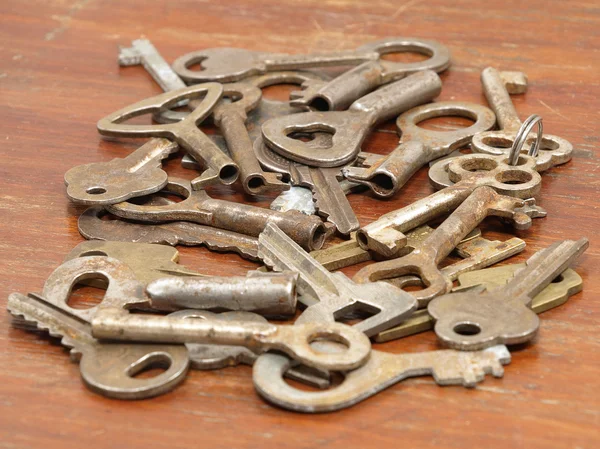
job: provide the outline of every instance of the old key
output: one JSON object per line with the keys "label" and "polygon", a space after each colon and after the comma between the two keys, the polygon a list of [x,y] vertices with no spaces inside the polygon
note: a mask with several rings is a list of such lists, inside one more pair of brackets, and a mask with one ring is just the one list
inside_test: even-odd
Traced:
{"label": "old key", "polygon": [[539,327],[539,318],[530,307],[533,298],[574,262],[588,248],[589,242],[585,237],[577,241],[564,240],[535,253],[527,262],[527,266],[515,273],[513,278],[504,286],[481,293],[473,292],[454,293],[438,297],[429,304],[428,311],[436,323],[434,329],[439,339],[447,346],[463,350],[477,350],[497,344],[515,344],[527,342],[535,336]]}

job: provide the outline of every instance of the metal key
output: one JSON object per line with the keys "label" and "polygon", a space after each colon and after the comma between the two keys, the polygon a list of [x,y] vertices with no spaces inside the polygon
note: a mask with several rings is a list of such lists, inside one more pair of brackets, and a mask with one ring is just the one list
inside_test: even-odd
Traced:
{"label": "metal key", "polygon": [[[385,86],[355,101],[347,111],[308,112],[272,119],[263,124],[262,131],[264,141],[272,149],[288,159],[308,165],[323,167],[333,167],[343,165],[355,159],[360,149],[362,143],[376,123],[394,117],[411,108],[429,101],[438,96],[441,90],[441,80],[435,72],[427,70],[419,72]],[[303,135],[316,132],[330,133],[332,144],[324,147],[293,138],[298,134]]]}
{"label": "metal key", "polygon": [[415,38],[397,38],[395,44],[382,46],[382,41],[361,47],[365,49],[370,47],[375,51],[380,51],[384,48],[392,52],[415,52],[429,56],[427,60],[411,63],[395,62],[382,59],[366,62],[348,71],[328,82],[320,81],[308,81],[302,85],[302,90],[290,93],[291,105],[322,111],[331,110],[343,110],[348,108],[352,102],[384,84],[401,78],[415,72],[423,70],[443,71],[450,66],[450,53],[446,47],[434,41]]}
{"label": "metal key", "polygon": [[434,330],[440,341],[453,348],[464,350],[476,350],[496,344],[517,344],[529,341],[536,335],[539,327],[539,318],[530,308],[533,298],[574,262],[588,248],[589,242],[585,237],[577,241],[564,240],[535,253],[526,263],[526,267],[516,272],[513,278],[504,286],[481,293],[473,292],[455,293],[438,297],[428,305],[428,311],[436,322]]}
{"label": "metal key", "polygon": [[[141,399],[155,396],[168,392],[184,380],[189,364],[189,360],[186,348],[180,345],[156,344],[109,344],[99,341],[92,336],[90,323],[99,306],[86,309],[73,309],[67,303],[73,285],[91,271],[85,267],[93,266],[93,274],[103,277],[109,281],[103,302],[123,306],[123,297],[133,304],[143,301],[143,289],[132,270],[115,259],[97,256],[77,258],[67,262],[56,269],[47,280],[41,295],[31,294],[26,296],[16,293],[9,295],[8,308],[11,314],[18,316],[42,330],[47,330],[51,336],[59,337],[64,346],[71,348],[71,359],[79,362],[82,379],[90,389],[105,396],[122,399]],[[139,378],[135,375],[151,366],[166,366],[165,372],[150,378]]]}
{"label": "metal key", "polygon": [[298,286],[301,293],[309,295],[319,300],[307,308],[296,321],[296,325],[307,323],[331,322],[349,312],[362,309],[375,314],[353,326],[369,337],[400,322],[410,315],[416,307],[417,303],[411,295],[387,283],[377,282],[359,285],[353,282],[341,273],[331,273],[297,245],[278,228],[273,224],[269,224],[259,236],[259,256],[265,264],[277,271],[289,270],[299,273]]}
{"label": "metal key", "polygon": [[[219,369],[240,364],[253,365],[258,355],[246,347],[240,346],[213,345],[209,344],[187,343],[186,348],[188,349],[191,367],[200,370],[210,370]],[[174,317],[192,319],[235,321],[253,322],[266,324],[267,320],[262,316],[255,313],[238,311],[221,313],[217,314],[200,310],[181,310],[168,315]],[[286,377],[320,389],[327,388],[330,384],[327,372],[319,371],[309,367],[301,366],[292,368],[285,373]]]}
{"label": "metal key", "polygon": [[[78,218],[78,229],[81,235],[87,239],[115,241],[122,242],[148,243],[173,246],[178,245],[190,246],[203,245],[212,251],[225,252],[235,252],[245,259],[257,260],[258,242],[257,238],[234,232],[184,221],[178,221],[163,223],[139,223],[115,218],[107,221],[101,218],[109,213],[103,207],[93,207],[88,209]],[[159,197],[166,204],[172,203],[165,198]]]}
{"label": "metal key", "polygon": [[[382,158],[367,168],[363,167],[347,167],[342,170],[344,175],[349,181],[366,184],[378,197],[386,198],[393,195],[423,166],[432,160],[445,156],[468,143],[474,134],[491,129],[495,122],[495,115],[490,109],[473,103],[451,101],[428,104],[416,107],[400,115],[396,122],[401,137],[399,146],[388,155]],[[431,118],[449,116],[465,117],[475,121],[471,126],[450,131],[435,131],[419,127],[418,123]]]}
{"label": "metal key", "polygon": [[107,206],[107,210],[120,217],[134,220],[154,222],[177,221],[184,220],[254,236],[260,234],[268,223],[276,223],[297,242],[309,250],[318,249],[322,246],[328,232],[324,223],[317,216],[308,216],[295,211],[283,213],[244,204],[210,198],[204,190],[196,191],[192,190],[188,181],[174,178],[170,178],[165,191],[181,196],[184,200],[180,202],[162,206],[140,205],[129,203],[123,203]]}
{"label": "metal key", "polygon": [[[435,297],[451,290],[453,284],[440,271],[438,264],[447,257],[462,239],[466,235],[488,216],[500,216],[510,219],[517,229],[528,229],[531,225],[531,219],[528,215],[514,210],[524,204],[522,200],[497,194],[492,188],[485,186],[478,188],[424,241],[420,247],[409,254],[400,258],[376,263],[363,268],[354,276],[353,280],[360,283],[369,282],[410,274],[419,276],[426,287],[422,290],[412,293],[422,307]],[[259,256],[260,254],[260,238],[259,240]]]}
{"label": "metal key", "polygon": [[376,221],[360,229],[357,233],[357,240],[362,248],[374,251],[388,258],[393,257],[406,243],[406,236],[402,233],[428,222],[456,208],[479,186],[490,186],[503,195],[526,199],[536,196],[541,187],[541,176],[535,169],[535,159],[526,155],[520,155],[518,166],[511,166],[506,163],[506,155],[496,156],[480,154],[470,154],[455,158],[448,164],[448,175],[455,184],[419,200],[403,208],[383,215]]}
{"label": "metal key", "polygon": [[109,162],[87,164],[74,167],[67,171],[64,178],[69,199],[79,204],[112,204],[124,201],[134,197],[146,195],[160,191],[167,183],[168,177],[166,172],[161,169],[161,161],[178,150],[178,145],[166,139],[157,138],[151,140],[126,157],[114,159]]}
{"label": "metal key", "polygon": [[438,385],[462,385],[466,387],[473,387],[484,379],[485,374],[491,374],[495,377],[503,377],[503,365],[510,363],[510,354],[505,346],[500,345],[482,351],[468,352],[449,350],[442,350],[419,353],[393,354],[373,350],[367,363],[358,369],[344,374],[344,379],[341,384],[327,390],[317,392],[300,390],[285,382],[283,375],[291,365],[290,359],[282,355],[272,354],[263,355],[255,362],[253,370],[253,380],[255,388],[262,397],[280,407],[298,412],[313,413],[334,411],[349,407],[409,377],[432,375]]}
{"label": "metal key", "polygon": [[[473,151],[495,155],[508,154],[515,140],[517,134],[522,124],[510,98],[510,93],[523,93],[527,84],[527,79],[524,73],[518,72],[512,72],[512,83],[506,83],[504,73],[490,67],[483,70],[481,77],[484,93],[490,105],[496,114],[500,130],[480,133],[473,136],[472,146]],[[543,134],[539,153],[536,159],[537,166],[535,170],[542,172],[554,166],[568,162],[571,158],[573,147],[568,141],[556,136]],[[533,136],[527,139],[527,143],[531,144],[535,140]]]}
{"label": "metal key", "polygon": [[[572,296],[581,291],[583,283],[581,278],[573,269],[568,269],[551,282],[546,288],[533,298],[531,308],[535,313],[539,314],[563,304]],[[490,290],[505,285],[514,275],[517,270],[523,268],[526,264],[511,264],[462,273],[458,277],[458,286],[453,288],[452,292],[460,292],[483,288]],[[414,312],[412,316],[398,326],[382,332],[375,336],[374,342],[381,343],[433,329],[435,322],[426,309],[422,309]]]}
{"label": "metal key", "polygon": [[[206,169],[194,182],[195,187],[199,188],[203,185],[218,181],[224,184],[232,184],[238,177],[238,166],[206,136],[197,126],[208,116],[223,93],[223,87],[217,83],[206,83],[165,93],[146,99],[117,111],[101,119],[96,126],[101,135],[116,137],[124,136],[129,137],[163,137],[175,140],[183,149],[193,155],[196,160],[202,161]],[[161,112],[177,104],[183,100],[193,100],[202,97],[202,101],[195,103],[195,109],[181,122],[169,124],[133,125],[121,123],[129,119],[149,113]]]}

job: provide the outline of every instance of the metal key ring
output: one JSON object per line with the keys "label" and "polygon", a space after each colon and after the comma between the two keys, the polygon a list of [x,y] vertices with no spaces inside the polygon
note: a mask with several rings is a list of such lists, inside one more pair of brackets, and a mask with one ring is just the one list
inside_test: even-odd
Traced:
{"label": "metal key ring", "polygon": [[524,121],[516,135],[508,158],[509,165],[516,165],[523,146],[528,138],[531,131],[536,124],[538,125],[536,139],[532,144],[527,154],[533,157],[537,157],[543,136],[543,128],[542,119],[539,115],[533,114]]}

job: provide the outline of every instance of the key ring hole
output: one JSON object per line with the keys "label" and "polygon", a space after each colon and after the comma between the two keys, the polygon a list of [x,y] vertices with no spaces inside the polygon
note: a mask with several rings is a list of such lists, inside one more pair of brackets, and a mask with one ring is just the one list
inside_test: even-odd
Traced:
{"label": "key ring hole", "polygon": [[428,118],[416,123],[416,126],[423,129],[440,132],[450,132],[471,127],[476,123],[474,118],[455,115],[444,115]]}
{"label": "key ring hole", "polygon": [[202,62],[208,58],[205,56],[198,56],[196,57],[190,58],[185,64],[185,68],[188,70],[196,72],[200,72],[206,69],[202,66]]}
{"label": "key ring hole", "polygon": [[91,195],[98,195],[106,193],[107,191],[105,188],[97,186],[93,187],[90,187],[86,189],[86,193],[90,194]]}
{"label": "key ring hole", "polygon": [[524,184],[530,182],[533,178],[531,173],[521,170],[506,170],[501,172],[496,175],[496,180],[503,184],[513,185]]}
{"label": "key ring hole", "polygon": [[453,330],[456,334],[464,336],[470,336],[477,335],[481,332],[481,328],[478,324],[471,322],[461,322],[454,326]]}
{"label": "key ring hole", "polygon": [[84,257],[97,256],[108,257],[108,254],[102,251],[96,250],[89,250],[91,251],[86,251],[80,254],[79,257]]}
{"label": "key ring hole", "polygon": [[483,144],[495,148],[511,148],[513,144],[513,140],[505,137],[493,136],[487,136],[482,139]]}
{"label": "key ring hole", "polygon": [[[319,331],[309,335],[307,338],[307,343],[309,344],[316,342],[334,342],[344,346],[346,349],[350,349],[350,342],[345,338],[337,333],[333,332],[325,331]],[[331,354],[331,351],[321,350],[318,345],[311,346],[313,350],[322,354]]]}
{"label": "key ring hole", "polygon": [[498,164],[495,160],[491,159],[483,158],[469,158],[460,162],[460,166],[463,170],[471,172],[485,172],[493,170],[497,168]]}
{"label": "key ring hole", "polygon": [[392,45],[377,49],[381,59],[388,61],[402,63],[411,63],[424,61],[429,59],[435,54],[429,47],[412,44],[414,45]]}
{"label": "key ring hole", "polygon": [[172,359],[167,353],[154,353],[143,357],[129,366],[126,370],[126,374],[130,377],[138,379],[144,379],[157,377],[167,371],[172,366]]}

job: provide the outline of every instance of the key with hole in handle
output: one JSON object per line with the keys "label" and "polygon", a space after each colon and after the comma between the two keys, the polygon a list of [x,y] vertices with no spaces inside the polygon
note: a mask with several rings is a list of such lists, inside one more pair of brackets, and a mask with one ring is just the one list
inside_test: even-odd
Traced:
{"label": "key with hole in handle", "polygon": [[[427,70],[419,72],[385,86],[355,101],[347,111],[308,112],[272,119],[263,124],[262,131],[264,141],[272,149],[288,159],[307,165],[323,167],[334,167],[343,165],[355,159],[363,142],[375,124],[397,116],[401,113],[418,105],[429,102],[441,92],[441,80],[435,72]],[[293,136],[321,132],[331,134],[331,145],[324,148],[295,138]]]}
{"label": "key with hole in handle", "polygon": [[447,346],[462,350],[477,350],[497,344],[517,344],[529,341],[536,335],[539,327],[539,318],[531,308],[532,299],[565,270],[588,248],[589,242],[585,237],[577,241],[566,240],[552,245],[534,254],[526,263],[526,267],[514,273],[514,277],[504,286],[481,293],[475,292],[454,293],[438,297],[429,304],[428,311],[436,323],[434,329],[439,340]]}
{"label": "key with hole in handle", "polygon": [[178,150],[178,145],[166,139],[156,138],[149,141],[126,157],[114,159],[108,162],[94,163],[77,166],[72,168],[66,172],[64,179],[67,186],[67,196],[73,201],[80,204],[112,204],[122,202],[134,197],[152,194],[162,189],[167,183],[168,178],[167,174],[161,167],[161,161]]}
{"label": "key with hole in handle", "polygon": [[422,242],[421,246],[405,256],[395,259],[375,263],[363,268],[354,276],[353,280],[360,283],[370,282],[407,275],[416,275],[421,279],[425,286],[423,290],[412,292],[413,296],[419,301],[419,305],[423,307],[436,296],[446,293],[453,287],[451,281],[443,275],[438,266],[450,253],[464,237],[488,216],[498,216],[510,219],[517,229],[528,229],[531,225],[531,218],[517,209],[525,204],[522,200],[497,194],[491,187],[484,186],[478,188],[438,227]]}
{"label": "key with hole in handle", "polygon": [[[523,72],[500,72],[494,68],[489,67],[483,70],[481,77],[484,93],[491,107],[496,114],[500,130],[479,133],[473,136],[472,151],[495,155],[504,154],[508,155],[518,132],[522,124],[510,98],[510,93],[521,93],[525,91],[527,84],[527,78]],[[538,156],[536,157],[537,171],[542,172],[554,166],[568,162],[571,158],[573,147],[568,141],[553,135],[543,134]],[[531,136],[526,142],[531,144],[535,138]]]}
{"label": "key with hole in handle", "polygon": [[397,324],[409,316],[416,307],[416,300],[409,294],[385,282],[376,282],[360,285],[353,282],[341,273],[331,273],[297,245],[276,226],[270,223],[259,236],[259,256],[266,265],[278,271],[288,270],[299,273],[298,287],[301,292],[319,300],[308,307],[296,321],[296,325],[307,323],[334,322],[336,318],[353,310],[362,309],[375,314],[352,327],[370,336]]}
{"label": "key with hole in handle", "polygon": [[[203,185],[218,182],[225,184],[232,184],[238,177],[238,166],[197,127],[211,112],[223,93],[223,86],[217,83],[206,83],[169,92],[146,99],[117,111],[105,117],[98,122],[97,127],[100,134],[113,137],[162,137],[174,140],[186,151],[193,155],[195,159],[201,161],[206,169],[194,182],[195,187],[199,188]],[[183,100],[193,100],[201,97],[202,101],[195,103],[195,108],[182,122],[167,124],[135,125],[123,123],[129,119],[149,113],[157,113],[174,106]]]}
{"label": "key with hole in handle", "polygon": [[[392,196],[399,189],[423,166],[433,160],[447,155],[469,143],[474,134],[491,129],[495,122],[495,115],[490,109],[473,103],[449,101],[428,104],[416,107],[400,115],[396,122],[401,137],[399,146],[388,155],[368,167],[347,167],[342,170],[344,175],[349,181],[366,184],[377,196],[385,198]],[[436,131],[418,127],[419,123],[430,118],[448,116],[466,117],[475,121],[471,126],[450,131]]]}

